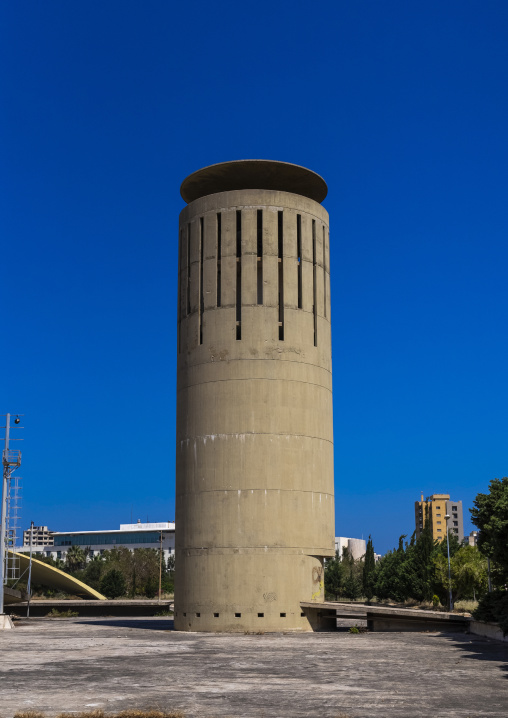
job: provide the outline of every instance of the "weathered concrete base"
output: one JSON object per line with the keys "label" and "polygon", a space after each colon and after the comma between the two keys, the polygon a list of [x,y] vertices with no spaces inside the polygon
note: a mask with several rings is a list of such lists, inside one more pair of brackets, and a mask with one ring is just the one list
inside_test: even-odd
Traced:
{"label": "weathered concrete base", "polygon": [[12,620],[10,616],[6,614],[0,614],[0,630],[6,630],[13,629],[14,625]]}
{"label": "weathered concrete base", "polygon": [[508,635],[504,637],[503,632],[497,624],[495,624],[479,621],[471,620],[469,631],[470,633],[503,642],[508,643]]}

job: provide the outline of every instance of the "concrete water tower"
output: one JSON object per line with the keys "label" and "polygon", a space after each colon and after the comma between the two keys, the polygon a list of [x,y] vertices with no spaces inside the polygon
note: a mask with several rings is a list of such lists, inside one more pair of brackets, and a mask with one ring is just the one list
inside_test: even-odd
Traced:
{"label": "concrete water tower", "polygon": [[250,160],[218,164],[199,170],[185,179],[180,190],[187,205],[180,214],[178,273],[178,378],[177,411],[175,629],[193,631],[252,631],[311,630],[311,623],[299,602],[323,600],[323,557],[334,556],[333,433],[328,212],[319,204],[327,195],[326,183],[315,173],[299,166],[274,161]]}

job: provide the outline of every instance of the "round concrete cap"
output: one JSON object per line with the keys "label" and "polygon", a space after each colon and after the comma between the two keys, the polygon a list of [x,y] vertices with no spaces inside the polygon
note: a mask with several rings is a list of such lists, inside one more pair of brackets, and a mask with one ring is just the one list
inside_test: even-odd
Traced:
{"label": "round concrete cap", "polygon": [[181,185],[181,195],[185,202],[189,203],[201,197],[208,195],[226,191],[256,189],[284,191],[304,196],[320,203],[324,200],[327,194],[327,186],[324,180],[316,173],[303,167],[288,163],[270,160],[238,160],[212,165],[198,170],[187,177]]}

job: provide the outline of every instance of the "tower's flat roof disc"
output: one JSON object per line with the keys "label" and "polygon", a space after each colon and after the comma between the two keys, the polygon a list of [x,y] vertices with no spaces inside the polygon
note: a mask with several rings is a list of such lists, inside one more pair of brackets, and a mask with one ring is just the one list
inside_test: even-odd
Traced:
{"label": "tower's flat roof disc", "polygon": [[288,163],[269,160],[238,160],[212,165],[198,170],[187,177],[181,185],[181,195],[185,202],[189,203],[201,197],[220,192],[249,189],[258,189],[282,191],[289,192],[304,196],[320,203],[324,200],[327,194],[327,186],[324,180],[316,173],[306,168]]}

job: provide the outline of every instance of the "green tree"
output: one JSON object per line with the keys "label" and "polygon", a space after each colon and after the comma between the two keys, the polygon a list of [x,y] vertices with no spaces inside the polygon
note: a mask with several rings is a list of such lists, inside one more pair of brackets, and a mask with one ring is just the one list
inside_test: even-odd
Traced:
{"label": "green tree", "polygon": [[428,520],[426,524],[417,540],[412,539],[412,551],[410,557],[411,562],[407,569],[408,575],[411,575],[411,586],[409,587],[409,597],[414,598],[420,601],[432,601],[433,592],[433,580],[432,557],[434,550],[434,544]]}
{"label": "green tree", "polygon": [[350,566],[349,573],[346,578],[344,582],[344,595],[351,600],[354,600],[360,597],[362,592],[361,582],[358,577],[355,573],[353,566]]}
{"label": "green tree", "polygon": [[482,596],[474,616],[479,620],[497,622],[506,635],[508,631],[508,593],[506,589],[508,577],[508,476],[501,479],[494,479],[489,483],[489,494],[479,493],[474,501],[474,508],[470,510],[472,515],[472,520],[479,530],[478,543],[478,548],[483,555],[491,560],[491,577],[495,590]]}
{"label": "green tree", "polygon": [[374,590],[375,595],[381,599],[389,599],[398,602],[403,602],[407,597],[407,582],[404,576],[404,565],[406,561],[406,552],[404,546],[404,540],[407,536],[403,535],[399,537],[399,543],[398,548],[388,552],[379,562]]}
{"label": "green tree", "polygon": [[105,563],[100,555],[94,557],[87,565],[83,573],[83,581],[97,590],[99,590],[101,578],[105,567]]}
{"label": "green tree", "polygon": [[337,601],[342,592],[344,585],[344,574],[345,566],[341,561],[338,550],[336,552],[334,558],[331,558],[326,561],[324,573],[324,578],[325,594],[333,596]]}
{"label": "green tree", "polygon": [[76,545],[72,545],[67,552],[65,559],[65,563],[68,571],[72,573],[73,572],[80,569],[85,565],[86,561],[86,555],[84,551],[80,546]]}
{"label": "green tree", "polygon": [[470,509],[472,520],[479,530],[478,543],[479,550],[486,556],[495,561],[500,572],[500,579],[502,583],[508,583],[508,476],[501,479],[494,479],[489,483],[489,494],[479,493],[474,501],[474,508]]}
{"label": "green tree", "polygon": [[365,556],[364,563],[362,580],[363,588],[363,594],[367,599],[369,603],[374,595],[374,589],[376,578],[376,568],[374,551],[371,536],[369,535]]}
{"label": "green tree", "polygon": [[446,536],[441,540],[436,540],[435,544],[436,550],[440,552],[446,559],[448,554],[448,545],[449,545],[450,557],[452,558],[457,552],[461,547],[457,535],[450,529],[448,532],[448,544],[447,546]]}
{"label": "green tree", "polygon": [[103,594],[112,599],[125,595],[127,587],[126,582],[122,573],[118,568],[110,568],[100,581],[100,589]]}
{"label": "green tree", "polygon": [[471,546],[467,545],[458,550],[451,560],[452,586],[456,594],[456,600],[477,598],[485,593],[487,589],[487,561],[476,546]]}

